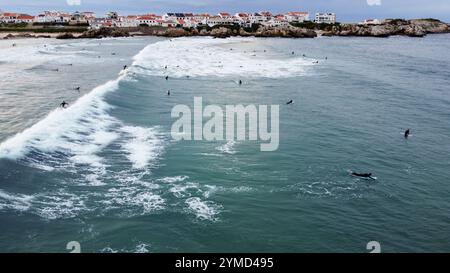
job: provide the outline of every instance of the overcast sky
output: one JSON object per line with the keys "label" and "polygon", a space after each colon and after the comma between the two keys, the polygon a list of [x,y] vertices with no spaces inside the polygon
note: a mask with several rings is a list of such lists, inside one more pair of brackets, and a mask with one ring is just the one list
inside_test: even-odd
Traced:
{"label": "overcast sky", "polygon": [[0,0],[0,10],[7,11],[13,11],[36,14],[40,11],[46,10],[85,11],[94,11],[100,16],[111,10],[124,14],[162,13],[167,12],[205,12],[216,13],[222,11],[228,11],[234,13],[240,11],[256,12],[257,11],[268,10],[278,13],[290,11],[308,11],[312,14],[319,11],[337,12],[338,21],[347,22],[370,18],[435,18],[450,22],[450,0],[13,0]]}

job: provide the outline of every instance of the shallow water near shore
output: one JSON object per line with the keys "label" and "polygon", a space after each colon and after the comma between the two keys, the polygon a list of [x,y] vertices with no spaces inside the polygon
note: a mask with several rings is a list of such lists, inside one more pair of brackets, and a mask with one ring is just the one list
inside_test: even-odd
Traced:
{"label": "shallow water near shore", "polygon": [[[216,39],[204,37],[171,39],[143,38],[64,41],[48,40],[23,40],[13,48],[10,41],[0,41],[0,252],[64,252],[68,241],[79,241],[83,252],[367,252],[366,243],[374,240],[380,242],[383,252],[445,252],[450,246],[449,234],[450,118],[450,54],[448,50],[450,35],[431,35],[422,39],[392,37],[387,39],[365,38],[270,39],[244,38]],[[178,104],[193,105],[194,96],[202,97],[205,105],[255,104],[280,105],[280,148],[274,152],[260,152],[259,142],[233,141],[173,141],[170,136],[172,107]],[[374,181],[349,177],[348,170],[373,173],[378,179]],[[68,110],[56,109],[63,99],[70,103]],[[401,133],[411,127],[412,136],[406,141]],[[284,105],[289,100],[295,100],[293,105]],[[80,93],[73,89],[81,85]]]}

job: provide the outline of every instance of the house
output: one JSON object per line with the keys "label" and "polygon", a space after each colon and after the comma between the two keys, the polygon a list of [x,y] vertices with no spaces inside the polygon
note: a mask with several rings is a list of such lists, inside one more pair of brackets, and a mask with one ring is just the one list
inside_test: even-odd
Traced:
{"label": "house", "polygon": [[165,27],[175,27],[176,25],[176,20],[175,22],[170,20],[162,20],[164,19],[160,20],[159,20],[158,24],[159,22],[160,26]]}
{"label": "house", "polygon": [[251,13],[249,17],[250,23],[255,24],[260,24],[265,21],[266,21],[266,18],[262,15],[259,13],[253,13],[252,15]]}
{"label": "house", "polygon": [[261,12],[260,11],[261,16],[263,16],[265,21],[270,21],[268,20],[272,19],[273,16],[271,12],[265,11]]}
{"label": "house", "polygon": [[185,17],[184,13],[167,13],[162,16],[162,18],[163,20],[168,21],[176,21],[185,19]]}
{"label": "house", "polygon": [[157,26],[161,26],[161,22],[162,18],[163,17],[152,14],[148,14],[150,15],[146,15],[138,16],[136,20],[137,21],[137,25]]}
{"label": "house", "polygon": [[332,24],[336,23],[336,14],[334,13],[316,13],[315,20],[316,23],[321,23]]}
{"label": "house", "polygon": [[30,24],[34,22],[35,18],[36,17],[26,14],[20,14],[17,18],[16,23],[25,23]]}
{"label": "house", "polygon": [[233,18],[236,19],[233,21],[238,24],[245,27],[250,27],[252,23],[251,24],[250,18],[251,14],[247,13],[236,13]]}
{"label": "house", "polygon": [[289,22],[300,22],[309,21],[309,13],[307,12],[288,12],[288,13],[284,15],[286,21]]}
{"label": "house", "polygon": [[211,27],[212,27],[216,25],[232,25],[233,23],[233,21],[229,19],[224,18],[219,16],[212,16],[208,18],[203,20],[202,23],[203,24],[207,25]]}
{"label": "house", "polygon": [[270,27],[284,27],[289,25],[289,23],[285,20],[283,15],[281,16],[276,16],[267,21],[264,21],[262,24],[262,25]]}
{"label": "house", "polygon": [[68,23],[71,21],[72,17],[70,14],[62,12],[54,11],[44,11],[44,12],[36,16],[35,21],[35,22],[40,23],[48,23],[55,24],[64,23]]}
{"label": "house", "polygon": [[226,12],[220,12],[222,13],[218,13],[218,16],[223,19],[230,20],[228,19],[232,19],[233,16],[230,14]]}
{"label": "house", "polygon": [[185,20],[179,20],[179,24],[183,26],[183,27],[190,28],[195,28],[199,25],[199,21],[198,21],[192,17],[192,18],[187,17]]}
{"label": "house", "polygon": [[202,14],[194,14],[193,19],[194,19],[198,22],[200,22],[210,17],[210,15],[206,13]]}
{"label": "house", "polygon": [[0,22],[5,23],[15,23],[19,14],[15,13],[11,13],[8,12],[0,14]]}
{"label": "house", "polygon": [[376,19],[367,19],[359,23],[359,25],[380,25],[382,22],[380,20]]}

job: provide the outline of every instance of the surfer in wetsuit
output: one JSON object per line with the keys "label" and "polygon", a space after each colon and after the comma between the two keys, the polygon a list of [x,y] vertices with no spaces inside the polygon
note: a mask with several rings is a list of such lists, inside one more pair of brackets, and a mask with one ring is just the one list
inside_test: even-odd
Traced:
{"label": "surfer in wetsuit", "polygon": [[354,176],[366,178],[372,178],[372,173],[358,173],[351,171],[350,174]]}
{"label": "surfer in wetsuit", "polygon": [[127,69],[127,65],[124,65],[123,70],[126,70]]}
{"label": "surfer in wetsuit", "polygon": [[167,76],[165,77],[166,81],[169,79],[169,76]]}
{"label": "surfer in wetsuit", "polygon": [[407,129],[404,134],[405,139],[407,139],[409,137],[410,133],[410,129]]}
{"label": "surfer in wetsuit", "polygon": [[80,88],[82,88],[78,86],[78,87],[75,88],[76,91],[80,92]]}
{"label": "surfer in wetsuit", "polygon": [[63,101],[60,105],[61,108],[67,108],[68,104],[67,102]]}
{"label": "surfer in wetsuit", "polygon": [[171,94],[170,90],[168,90],[167,95],[170,96]]}
{"label": "surfer in wetsuit", "polygon": [[291,100],[286,103],[288,105],[289,105],[293,103],[293,100]]}
{"label": "surfer in wetsuit", "polygon": [[239,85],[242,85],[242,80],[239,80]]}

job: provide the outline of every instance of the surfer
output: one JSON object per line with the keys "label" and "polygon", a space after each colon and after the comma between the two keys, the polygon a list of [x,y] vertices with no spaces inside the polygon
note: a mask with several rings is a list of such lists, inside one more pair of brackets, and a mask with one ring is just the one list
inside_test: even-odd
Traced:
{"label": "surfer", "polygon": [[165,78],[166,82],[169,78],[169,76],[166,76]]}
{"label": "surfer", "polygon": [[60,105],[61,108],[67,108],[68,104],[67,102],[63,101]]}
{"label": "surfer", "polygon": [[170,96],[171,94],[170,90],[168,90],[167,95]]}
{"label": "surfer", "polygon": [[76,91],[80,92],[80,88],[82,88],[78,86],[78,87],[75,88]]}
{"label": "surfer", "polygon": [[410,134],[410,129],[408,129],[404,132],[404,136],[406,140],[409,136]]}
{"label": "surfer", "polygon": [[351,171],[350,174],[357,177],[369,178],[373,179],[372,174],[373,173],[358,173]]}
{"label": "surfer", "polygon": [[167,65],[166,64],[165,69],[167,69]]}
{"label": "surfer", "polygon": [[16,43],[14,43],[13,42],[12,47],[16,47]]}
{"label": "surfer", "polygon": [[295,55],[295,53],[296,52],[292,51],[292,55]]}
{"label": "surfer", "polygon": [[127,69],[127,65],[124,65],[123,70],[126,70]]}
{"label": "surfer", "polygon": [[243,81],[242,83],[242,80],[239,80],[239,85],[242,85]]}
{"label": "surfer", "polygon": [[291,100],[286,103],[288,105],[293,104],[293,100]]}

